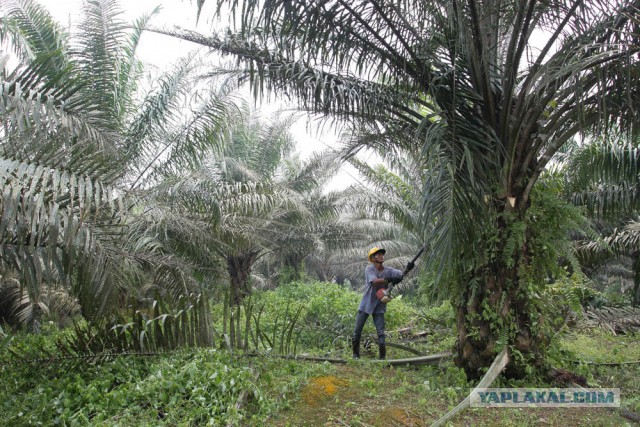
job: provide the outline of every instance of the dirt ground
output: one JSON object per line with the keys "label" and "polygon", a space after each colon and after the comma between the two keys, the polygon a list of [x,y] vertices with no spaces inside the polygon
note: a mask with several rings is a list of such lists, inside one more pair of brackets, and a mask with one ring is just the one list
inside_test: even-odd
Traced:
{"label": "dirt ground", "polygon": [[[451,396],[439,398],[437,393],[431,393],[429,400],[421,393],[419,376],[403,369],[385,368],[372,369],[365,363],[337,365],[331,374],[309,379],[299,392],[287,397],[291,401],[291,406],[268,421],[268,425],[281,427],[324,426],[342,426],[387,427],[391,426],[414,427],[429,426],[457,404]],[[448,425],[457,426],[616,426],[633,425],[631,421],[620,416],[617,411],[605,408],[469,408],[459,415]]]}

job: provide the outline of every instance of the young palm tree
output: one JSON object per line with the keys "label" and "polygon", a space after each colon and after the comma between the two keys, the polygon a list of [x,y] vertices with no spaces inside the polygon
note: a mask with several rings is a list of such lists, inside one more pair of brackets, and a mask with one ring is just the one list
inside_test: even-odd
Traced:
{"label": "young palm tree", "polygon": [[300,218],[300,207],[295,188],[278,181],[283,162],[293,149],[293,140],[289,133],[289,120],[277,120],[269,124],[263,123],[257,114],[244,103],[239,110],[224,140],[222,150],[208,155],[199,168],[177,176],[176,184],[162,185],[170,190],[176,206],[187,222],[200,223],[199,235],[183,243],[193,257],[198,256],[202,258],[209,256],[212,262],[223,264],[227,271],[229,280],[227,299],[232,310],[225,327],[229,327],[231,343],[234,347],[242,347],[240,328],[240,310],[246,297],[250,296],[252,290],[251,275],[252,269],[257,260],[268,252],[277,250],[283,239]]}
{"label": "young palm tree", "polygon": [[339,164],[334,153],[325,151],[303,161],[297,156],[290,157],[285,161],[276,177],[276,182],[279,187],[288,189],[287,194],[297,207],[283,219],[289,226],[287,232],[275,236],[274,246],[277,250],[268,252],[260,265],[262,274],[268,277],[268,283],[272,286],[288,281],[301,280],[304,275],[330,281],[331,277],[322,276],[314,267],[318,259],[328,259],[332,254],[339,253],[357,243],[363,236],[356,230],[342,216],[344,209],[344,195],[342,191],[327,191],[326,187],[337,171]]}
{"label": "young palm tree", "polygon": [[[3,132],[0,147],[3,192],[2,207],[4,221],[0,231],[0,255],[4,269],[18,271],[31,301],[32,313],[36,318],[41,311],[44,283],[61,285],[78,297],[92,295],[84,300],[83,311],[88,316],[103,306],[115,286],[104,286],[120,279],[113,268],[118,255],[116,235],[122,232],[122,210],[117,207],[121,198],[114,193],[114,178],[119,174],[114,157],[117,141],[113,126],[109,125],[93,99],[99,92],[83,85],[89,72],[71,53],[74,49],[67,34],[56,24],[42,7],[31,1],[12,2],[4,1],[5,15],[3,19],[2,38],[9,41],[18,58],[18,65],[12,68],[9,62],[4,62],[2,108]],[[101,15],[110,9],[100,10],[87,8],[87,22]],[[114,34],[126,34],[116,27],[113,32],[101,34],[107,39]],[[71,281],[72,273],[84,279]]]}
{"label": "young palm tree", "polygon": [[[639,4],[637,0],[551,1],[424,1],[382,2],[375,0],[320,2],[281,0],[260,2],[253,0],[227,2],[219,0],[219,10],[231,10],[236,30],[209,37],[187,32],[180,36],[238,59],[258,95],[266,89],[297,98],[303,108],[356,123],[367,122],[389,136],[391,143],[420,147],[432,171],[424,185],[424,216],[435,223],[424,239],[431,243],[430,261],[446,274],[457,297],[458,361],[470,377],[478,376],[505,343],[527,358],[543,353],[546,338],[532,298],[531,286],[540,286],[530,265],[536,235],[526,220],[534,185],[558,150],[583,129],[599,132],[615,126],[632,131],[639,105],[638,34]],[[511,364],[512,373],[522,372],[525,363]]]}

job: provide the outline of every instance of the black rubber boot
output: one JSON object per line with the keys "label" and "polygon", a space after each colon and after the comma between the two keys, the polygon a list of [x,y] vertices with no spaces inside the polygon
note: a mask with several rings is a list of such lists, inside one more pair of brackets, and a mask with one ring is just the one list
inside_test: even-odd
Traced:
{"label": "black rubber boot", "polygon": [[379,359],[381,360],[385,360],[386,358],[386,345],[384,344],[379,344]]}
{"label": "black rubber boot", "polygon": [[360,357],[360,341],[358,340],[352,340],[353,359],[359,359]]}

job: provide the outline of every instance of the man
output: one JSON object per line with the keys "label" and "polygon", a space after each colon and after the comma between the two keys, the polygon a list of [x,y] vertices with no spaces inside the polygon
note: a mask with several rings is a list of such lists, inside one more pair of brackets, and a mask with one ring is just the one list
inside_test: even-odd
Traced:
{"label": "man", "polygon": [[390,283],[396,284],[401,282],[403,278],[402,272],[399,270],[383,266],[386,250],[378,247],[373,247],[368,253],[368,259],[370,263],[365,269],[365,290],[358,309],[354,333],[352,341],[353,358],[358,359],[360,356],[360,343],[362,330],[369,315],[372,315],[374,324],[378,335],[379,353],[379,358],[383,361],[386,357],[385,332],[385,323],[384,316],[388,299],[384,298],[384,303],[379,289],[387,289]]}

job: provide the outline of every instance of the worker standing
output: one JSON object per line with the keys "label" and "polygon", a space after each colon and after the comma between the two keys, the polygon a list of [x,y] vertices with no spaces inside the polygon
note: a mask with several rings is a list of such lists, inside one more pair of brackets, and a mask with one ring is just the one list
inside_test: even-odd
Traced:
{"label": "worker standing", "polygon": [[403,277],[403,272],[393,268],[383,266],[386,252],[385,248],[374,247],[368,251],[368,259],[370,263],[365,269],[365,290],[361,301],[358,310],[352,342],[353,358],[357,360],[360,356],[360,343],[362,331],[369,315],[372,315],[374,324],[377,332],[379,349],[379,358],[383,361],[386,357],[385,328],[385,320],[386,302],[390,299],[384,295],[384,290],[391,284],[396,284],[402,281]]}

